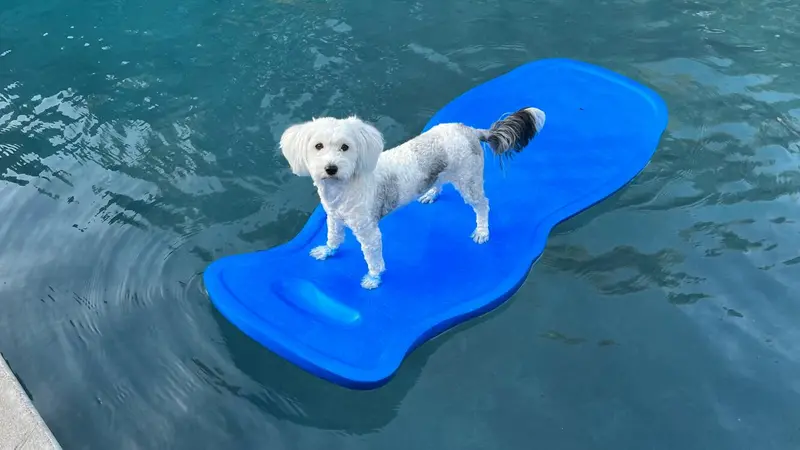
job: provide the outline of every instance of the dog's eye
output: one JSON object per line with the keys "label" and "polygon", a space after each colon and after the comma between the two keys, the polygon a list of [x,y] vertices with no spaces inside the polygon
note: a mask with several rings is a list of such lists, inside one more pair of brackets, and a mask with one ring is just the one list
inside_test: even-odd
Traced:
{"label": "dog's eye", "polygon": [[350,147],[346,144],[344,144],[341,146],[341,150],[343,151],[347,151],[349,148]]}
{"label": "dog's eye", "polygon": [[317,143],[315,146],[316,149],[319,150],[320,150],[324,147],[322,143]]}

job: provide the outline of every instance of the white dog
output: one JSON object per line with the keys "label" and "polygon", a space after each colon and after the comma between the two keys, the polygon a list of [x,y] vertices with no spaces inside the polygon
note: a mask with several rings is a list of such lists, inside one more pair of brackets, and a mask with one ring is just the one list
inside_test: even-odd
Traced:
{"label": "white dog", "polygon": [[477,129],[458,123],[440,124],[385,153],[383,136],[375,127],[355,117],[343,119],[323,117],[289,127],[280,138],[280,147],[294,174],[312,177],[327,216],[327,243],[313,249],[310,255],[321,261],[332,255],[344,240],[344,226],[350,228],[360,244],[368,269],[360,284],[367,289],[378,288],[385,268],[382,252],[382,238],[378,222],[392,211],[416,199],[424,203],[431,203],[436,199],[445,183],[452,183],[476,214],[476,226],[471,238],[480,245],[489,239],[488,201],[484,194],[484,154],[482,142],[487,142],[496,156],[510,156],[510,151],[520,152],[544,126],[546,113],[536,108],[523,108],[496,122],[488,129]]}

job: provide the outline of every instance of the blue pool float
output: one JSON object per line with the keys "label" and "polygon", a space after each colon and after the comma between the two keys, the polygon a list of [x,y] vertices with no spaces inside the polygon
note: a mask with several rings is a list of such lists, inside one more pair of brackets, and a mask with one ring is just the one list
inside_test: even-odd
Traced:
{"label": "blue pool float", "polygon": [[475,225],[474,212],[449,184],[435,203],[428,205],[415,202],[386,216],[381,222],[386,269],[379,289],[364,290],[358,282],[367,269],[358,243],[349,231],[337,254],[324,262],[309,257],[309,250],[326,242],[325,212],[319,205],[298,235],[289,242],[268,250],[224,257],[212,263],[204,273],[205,286],[213,304],[232,323],[259,343],[305,370],[330,381],[350,388],[371,389],[388,382],[409,352],[423,342],[460,323],[498,307],[518,289],[543,250],[550,230],[558,223],[605,198],[627,184],[648,164],[666,127],[668,114],[663,100],[651,89],[620,75],[594,65],[566,59],[548,59],[529,63],[476,87],[452,101],[431,118],[425,129],[444,122],[460,122],[485,129],[505,114],[526,106],[541,108],[547,115],[547,125],[526,149],[502,167],[486,149],[485,191],[490,203],[490,241],[480,246],[469,239]]}

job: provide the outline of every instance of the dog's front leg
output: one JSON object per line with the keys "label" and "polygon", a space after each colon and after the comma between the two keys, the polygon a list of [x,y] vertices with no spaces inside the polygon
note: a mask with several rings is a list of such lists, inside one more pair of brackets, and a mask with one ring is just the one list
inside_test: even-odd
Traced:
{"label": "dog's front leg", "polygon": [[345,236],[344,223],[328,213],[326,222],[327,226],[327,240],[326,245],[317,246],[311,250],[310,255],[316,259],[323,260],[334,254],[343,241]]}
{"label": "dog's front leg", "polygon": [[368,267],[368,272],[362,279],[361,286],[366,289],[373,289],[378,287],[381,282],[381,274],[385,271],[385,266],[382,254],[382,236],[379,228],[376,223],[363,226],[354,231],[354,234],[361,245],[362,252]]}

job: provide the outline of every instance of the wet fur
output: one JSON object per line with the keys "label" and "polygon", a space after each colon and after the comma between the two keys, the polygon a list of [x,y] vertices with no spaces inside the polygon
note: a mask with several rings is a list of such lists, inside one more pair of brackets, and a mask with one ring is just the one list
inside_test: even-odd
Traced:
{"label": "wet fur", "polygon": [[[478,129],[458,123],[440,124],[392,149],[383,152],[383,137],[373,126],[354,117],[344,119],[322,118],[292,126],[281,136],[281,149],[295,174],[312,177],[327,215],[327,243],[310,251],[313,257],[322,260],[334,254],[344,239],[344,227],[350,228],[360,243],[369,271],[360,284],[365,288],[371,289],[378,286],[385,266],[382,254],[382,237],[378,224],[381,219],[396,209],[417,199],[426,204],[436,200],[444,184],[451,182],[476,213],[476,227],[471,238],[480,245],[489,239],[489,204],[483,189],[484,154],[482,142],[486,142],[494,154],[502,158],[523,150],[545,125],[545,113],[535,108],[523,108],[496,122],[488,129]],[[333,167],[337,168],[333,176],[328,171]]]}

